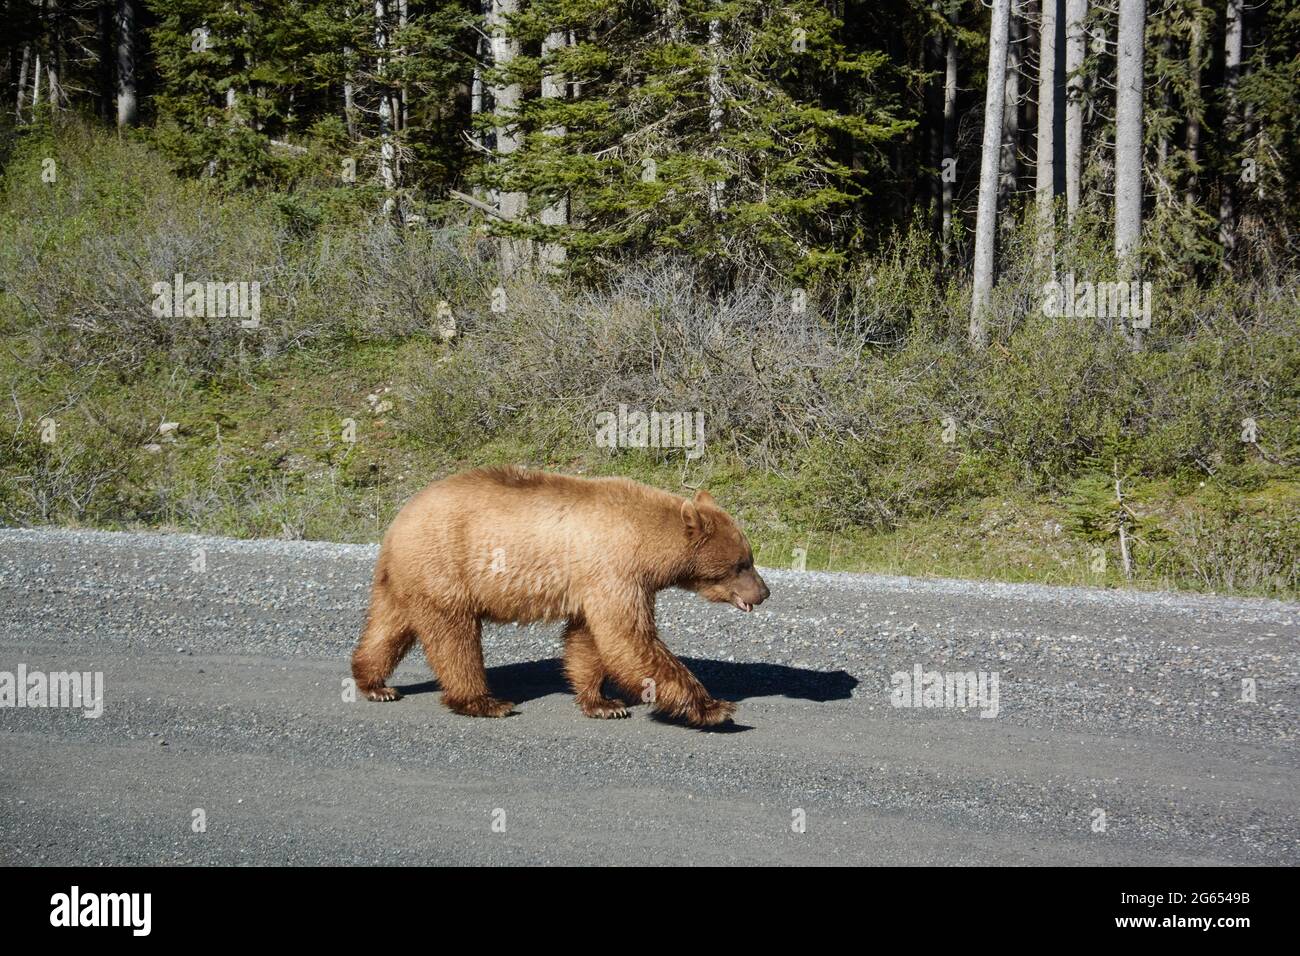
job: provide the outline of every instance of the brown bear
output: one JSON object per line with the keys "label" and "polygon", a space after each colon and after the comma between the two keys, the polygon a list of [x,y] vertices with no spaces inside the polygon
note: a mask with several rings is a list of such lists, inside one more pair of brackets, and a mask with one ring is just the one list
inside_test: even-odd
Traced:
{"label": "brown bear", "polygon": [[490,696],[481,647],[481,622],[565,621],[565,670],[583,714],[599,718],[627,717],[625,705],[602,695],[606,677],[623,692],[650,701],[656,711],[701,727],[730,720],[736,705],[713,698],[657,636],[654,597],[663,588],[680,587],[749,612],[770,594],[754,566],[751,546],[735,522],[702,490],[691,501],[623,478],[587,479],[505,467],[464,472],[426,486],[400,511],[384,537],[374,575],[368,619],[351,663],[358,689],[372,701],[392,701],[400,695],[385,682],[418,636],[443,691],[443,703],[461,715],[502,717],[512,712],[513,704]]}

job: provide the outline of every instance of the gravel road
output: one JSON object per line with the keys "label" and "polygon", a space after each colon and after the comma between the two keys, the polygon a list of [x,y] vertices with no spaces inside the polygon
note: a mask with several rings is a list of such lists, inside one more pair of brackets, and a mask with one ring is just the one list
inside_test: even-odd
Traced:
{"label": "gravel road", "polygon": [[[350,650],[362,623],[375,547],[41,529],[0,531],[0,705],[5,673],[102,672],[105,689],[99,718],[72,708],[0,706],[0,862],[11,864],[607,864],[1300,864],[1300,605],[1259,600],[764,570],[773,597],[751,615],[676,592],[660,596],[663,637],[717,696],[739,701],[736,726],[710,733],[661,722],[637,706],[628,721],[583,718],[562,683],[558,626],[487,628],[484,649],[495,693],[518,704],[515,717],[473,720],[448,713],[418,649],[395,675],[405,699],[386,705],[344,700]],[[893,674],[912,674],[983,672],[997,707],[897,707]]]}

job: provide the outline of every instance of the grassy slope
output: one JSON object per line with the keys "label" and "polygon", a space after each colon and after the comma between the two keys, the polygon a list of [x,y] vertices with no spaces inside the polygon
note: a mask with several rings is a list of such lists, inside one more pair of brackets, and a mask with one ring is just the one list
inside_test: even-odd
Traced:
{"label": "grassy slope", "polygon": [[[706,485],[746,524],[763,566],[794,567],[803,548],[806,569],[1102,586],[1125,585],[1114,546],[1107,544],[1105,570],[1095,571],[1097,545],[1071,532],[1069,514],[1060,499],[1034,497],[1014,488],[1005,495],[965,501],[941,516],[911,522],[892,532],[825,532],[812,509],[791,509],[790,479],[706,458],[704,467],[627,452],[616,455],[581,448],[551,460],[539,460],[521,443],[506,436],[486,445],[469,458],[451,457],[426,447],[404,430],[401,411],[413,355],[441,349],[440,345],[418,340],[400,344],[298,354],[274,364],[259,380],[199,391],[167,407],[184,406],[181,436],[158,453],[136,452],[150,466],[159,510],[138,520],[110,520],[109,526],[197,530],[239,537],[283,536],[346,541],[375,541],[402,502],[429,480],[462,467],[519,462],[587,475],[623,475],[677,491]],[[1151,482],[1143,487],[1141,511],[1163,521],[1205,508],[1205,486],[1179,489],[1170,482]],[[1250,508],[1266,512],[1297,507],[1300,491],[1294,481],[1272,480],[1245,495]],[[1132,586],[1204,589],[1207,582],[1186,574],[1171,576],[1146,571],[1131,582]],[[357,421],[355,444],[342,442],[343,418]],[[392,409],[375,415],[369,394],[394,404]],[[1271,593],[1254,587],[1237,587],[1240,593]]]}

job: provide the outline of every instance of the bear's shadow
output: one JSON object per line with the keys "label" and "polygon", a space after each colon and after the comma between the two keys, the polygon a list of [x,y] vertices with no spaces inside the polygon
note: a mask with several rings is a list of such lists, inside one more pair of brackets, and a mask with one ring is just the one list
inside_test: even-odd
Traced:
{"label": "bear's shadow", "polygon": [[[683,662],[707,688],[710,694],[724,700],[739,701],[754,697],[777,696],[820,702],[848,699],[859,681],[844,670],[820,671],[777,664],[730,662],[682,657]],[[488,681],[494,695],[519,703],[555,694],[571,694],[560,658],[542,660],[487,668]],[[404,696],[435,692],[440,688],[435,680],[395,686]]]}

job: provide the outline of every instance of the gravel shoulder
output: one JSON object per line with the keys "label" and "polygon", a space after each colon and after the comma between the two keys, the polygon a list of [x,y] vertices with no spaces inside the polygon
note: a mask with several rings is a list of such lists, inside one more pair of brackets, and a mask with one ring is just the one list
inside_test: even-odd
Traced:
{"label": "gravel shoulder", "polygon": [[[460,718],[440,707],[437,686],[417,650],[397,672],[404,700],[384,705],[343,700],[348,657],[361,625],[376,548],[313,542],[239,541],[192,536],[0,529],[0,672],[99,671],[106,682],[102,717],[64,708],[0,708],[0,862],[11,864],[621,863],[1038,864],[1294,864],[1300,861],[1300,652],[1300,605],[1266,600],[765,570],[773,597],[751,616],[672,591],[660,596],[660,625],[665,639],[717,696],[740,701],[737,726],[712,734],[660,722],[638,707],[629,721],[583,719],[563,684],[558,627],[488,627],[484,649],[494,692],[517,703],[518,715],[495,721]],[[981,718],[978,709],[893,707],[892,675],[932,671],[997,673],[997,717]],[[1243,700],[1243,681],[1254,681],[1255,701]]]}

